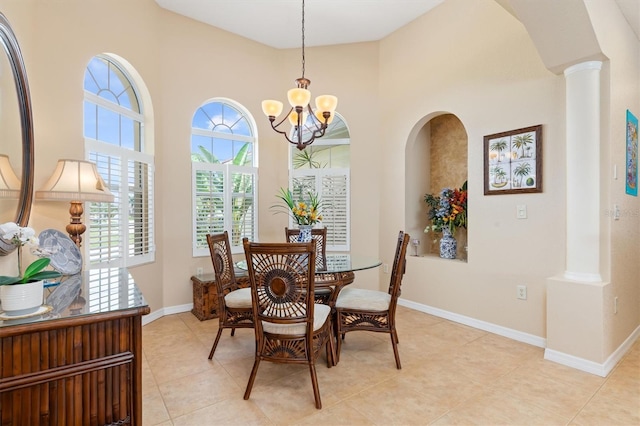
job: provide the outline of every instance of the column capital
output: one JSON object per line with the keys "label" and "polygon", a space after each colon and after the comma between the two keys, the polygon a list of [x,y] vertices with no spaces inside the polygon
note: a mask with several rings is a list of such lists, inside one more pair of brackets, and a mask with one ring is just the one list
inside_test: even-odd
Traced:
{"label": "column capital", "polygon": [[565,77],[576,72],[588,70],[601,70],[602,66],[602,61],[588,61],[573,65],[565,69],[564,72]]}

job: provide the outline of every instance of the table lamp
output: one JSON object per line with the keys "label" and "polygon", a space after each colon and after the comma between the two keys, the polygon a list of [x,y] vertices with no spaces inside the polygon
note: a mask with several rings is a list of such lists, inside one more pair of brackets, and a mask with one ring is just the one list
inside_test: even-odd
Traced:
{"label": "table lamp", "polygon": [[19,198],[21,183],[14,171],[7,155],[0,155],[0,198]]}
{"label": "table lamp", "polygon": [[97,170],[95,163],[87,161],[65,159],[58,161],[57,166],[53,174],[40,190],[36,191],[35,198],[40,200],[59,201],[70,201],[70,207],[69,211],[71,218],[70,224],[66,226],[66,230],[73,241],[80,247],[83,235],[87,227],[82,223],[83,207],[83,202],[87,201],[98,202],[114,202],[114,196],[110,191]]}

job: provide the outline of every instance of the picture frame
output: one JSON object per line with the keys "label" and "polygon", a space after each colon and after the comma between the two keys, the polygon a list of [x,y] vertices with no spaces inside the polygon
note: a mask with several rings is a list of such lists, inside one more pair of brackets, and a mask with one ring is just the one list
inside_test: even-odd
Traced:
{"label": "picture frame", "polygon": [[625,191],[627,195],[638,196],[638,120],[628,109],[626,112],[626,149],[625,172]]}
{"label": "picture frame", "polygon": [[542,172],[542,125],[527,127],[484,136],[484,195],[495,195],[525,193],[537,193],[542,192],[543,177]]}

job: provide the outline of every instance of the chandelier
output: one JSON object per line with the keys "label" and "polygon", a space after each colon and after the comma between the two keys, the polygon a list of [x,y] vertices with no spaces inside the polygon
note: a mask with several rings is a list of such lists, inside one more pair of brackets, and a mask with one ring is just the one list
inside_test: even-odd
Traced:
{"label": "chandelier", "polygon": [[[328,125],[332,122],[337,104],[337,97],[330,95],[319,95],[315,100],[316,107],[315,111],[310,107],[311,93],[308,89],[311,81],[305,77],[305,22],[304,13],[305,1],[302,0],[302,77],[295,80],[297,87],[289,90],[287,96],[291,108],[282,120],[275,124],[276,119],[282,112],[284,103],[274,100],[262,100],[262,110],[269,119],[272,129],[284,136],[288,142],[295,145],[300,150],[313,143],[316,138],[320,138],[324,135]],[[293,130],[283,130],[279,127],[287,120],[291,125]]]}

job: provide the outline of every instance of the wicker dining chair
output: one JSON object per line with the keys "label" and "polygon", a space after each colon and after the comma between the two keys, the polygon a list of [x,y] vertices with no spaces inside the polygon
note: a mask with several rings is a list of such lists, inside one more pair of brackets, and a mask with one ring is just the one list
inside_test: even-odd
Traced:
{"label": "wicker dining chair", "polygon": [[402,369],[397,345],[399,342],[396,329],[395,318],[398,297],[400,296],[402,279],[405,272],[407,246],[411,236],[400,231],[398,237],[395,256],[388,290],[387,292],[346,287],[339,292],[335,305],[336,311],[335,318],[337,334],[337,345],[336,356],[339,361],[342,342],[347,332],[358,331],[368,331],[390,333],[397,369]]}
{"label": "wicker dining chair", "polygon": [[243,242],[251,286],[253,310],[255,321],[255,333],[256,345],[255,360],[243,399],[249,399],[261,360],[277,363],[304,364],[309,366],[316,408],[322,408],[315,367],[315,363],[323,349],[326,351],[327,367],[333,366],[335,356],[331,308],[327,305],[314,303],[315,244],[311,242],[305,243],[252,243],[245,238]]}
{"label": "wicker dining chair", "polygon": [[[312,240],[316,242],[316,271],[321,271],[326,270],[327,266],[326,254],[327,236],[327,227],[322,228],[315,228],[311,229]],[[335,288],[326,287],[324,288],[316,288],[314,293],[316,302],[317,303],[329,304],[332,299]],[[291,243],[296,242],[300,233],[300,229],[290,229],[285,226],[285,231],[286,241]],[[334,281],[333,275],[320,274],[316,274],[315,281],[316,283],[326,279]]]}
{"label": "wicker dining chair", "polygon": [[236,279],[230,245],[227,231],[220,234],[210,234],[206,236],[213,265],[218,302],[218,311],[219,325],[216,337],[210,352],[208,359],[212,359],[224,329],[231,329],[231,336],[234,336],[236,328],[254,328],[250,285],[248,277],[241,280]]}
{"label": "wicker dining chair", "polygon": [[[323,228],[312,228],[311,231],[312,240],[316,242],[316,265],[315,270],[318,271],[326,270],[326,256],[327,234],[327,227]],[[299,241],[297,239],[300,233],[300,229],[290,229],[286,226],[285,229],[286,241],[291,243]]]}

